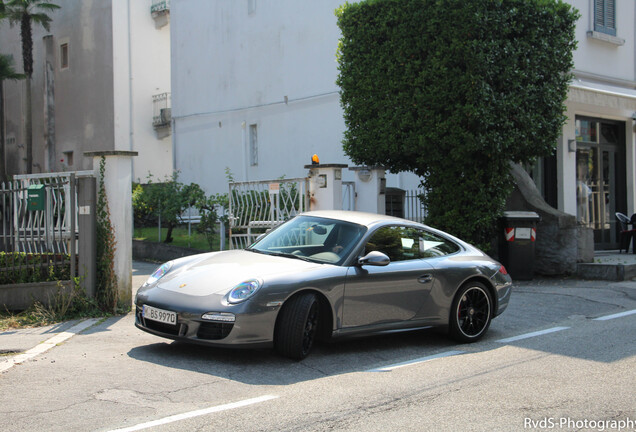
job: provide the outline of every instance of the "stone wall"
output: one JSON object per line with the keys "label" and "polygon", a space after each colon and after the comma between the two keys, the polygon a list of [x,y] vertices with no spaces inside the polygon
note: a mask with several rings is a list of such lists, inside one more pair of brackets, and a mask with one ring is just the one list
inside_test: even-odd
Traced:
{"label": "stone wall", "polygon": [[72,285],[70,281],[62,281],[58,282],[46,282],[0,285],[0,306],[1,310],[18,311],[26,310],[35,303],[38,302],[47,307],[53,307],[57,300],[66,299],[72,294],[73,290]]}

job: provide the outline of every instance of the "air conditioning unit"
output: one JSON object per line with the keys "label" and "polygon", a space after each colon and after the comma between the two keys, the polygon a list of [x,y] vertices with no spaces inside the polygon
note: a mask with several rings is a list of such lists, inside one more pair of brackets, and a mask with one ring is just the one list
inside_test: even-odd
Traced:
{"label": "air conditioning unit", "polygon": [[160,110],[160,114],[161,124],[170,124],[171,122],[171,108],[163,108]]}

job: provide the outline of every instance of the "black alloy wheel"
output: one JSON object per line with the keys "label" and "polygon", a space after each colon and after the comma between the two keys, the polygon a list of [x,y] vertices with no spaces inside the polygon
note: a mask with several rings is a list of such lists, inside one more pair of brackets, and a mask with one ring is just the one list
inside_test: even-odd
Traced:
{"label": "black alloy wheel", "polygon": [[489,327],[492,316],[492,303],[491,296],[488,289],[481,282],[469,282],[462,287],[458,292],[456,296],[451,309],[450,326],[450,333],[452,337],[460,342],[473,342],[479,340],[486,332]]}
{"label": "black alloy wheel", "polygon": [[316,295],[312,293],[305,293],[292,298],[284,304],[277,321],[274,338],[275,349],[282,355],[297,360],[302,360],[309,354],[314,344],[318,330],[320,313],[320,304]]}

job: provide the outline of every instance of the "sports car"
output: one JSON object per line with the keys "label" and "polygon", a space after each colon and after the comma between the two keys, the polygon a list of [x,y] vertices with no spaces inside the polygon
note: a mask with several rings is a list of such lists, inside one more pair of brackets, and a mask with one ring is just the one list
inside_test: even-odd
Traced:
{"label": "sports car", "polygon": [[446,328],[450,336],[461,342],[476,342],[486,333],[492,320],[507,308],[513,284],[504,266],[469,244],[448,234],[419,223],[384,215],[342,211],[315,211],[301,214],[275,228],[245,249],[206,253],[178,259],[162,264],[136,293],[135,325],[140,329],[165,338],[215,346],[234,347],[272,347],[284,356],[299,360],[307,356],[317,340],[434,326]]}

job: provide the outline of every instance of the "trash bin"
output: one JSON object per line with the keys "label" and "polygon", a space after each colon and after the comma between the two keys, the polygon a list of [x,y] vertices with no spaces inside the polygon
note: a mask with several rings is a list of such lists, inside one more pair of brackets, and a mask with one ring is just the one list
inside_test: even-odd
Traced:
{"label": "trash bin", "polygon": [[536,212],[520,211],[506,211],[501,219],[501,223],[502,227],[501,232],[499,252],[499,259],[513,279],[522,280],[532,280],[534,273],[536,230],[537,225],[540,220],[540,216]]}

